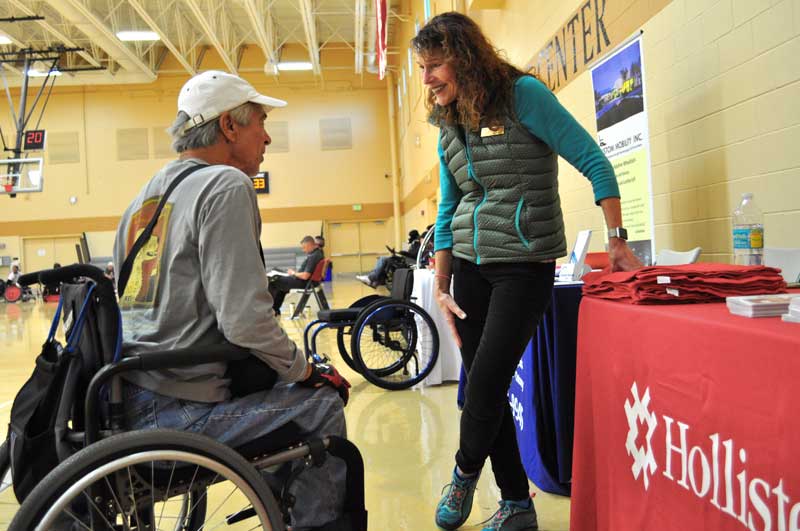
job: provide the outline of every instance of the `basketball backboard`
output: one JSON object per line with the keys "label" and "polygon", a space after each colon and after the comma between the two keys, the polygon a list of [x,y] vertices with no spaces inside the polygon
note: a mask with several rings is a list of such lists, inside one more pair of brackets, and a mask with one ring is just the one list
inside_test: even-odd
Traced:
{"label": "basketball backboard", "polygon": [[28,158],[24,159],[0,159],[0,194],[7,194],[11,195],[19,193],[41,192],[43,189],[43,171],[42,173],[43,162],[43,158]]}

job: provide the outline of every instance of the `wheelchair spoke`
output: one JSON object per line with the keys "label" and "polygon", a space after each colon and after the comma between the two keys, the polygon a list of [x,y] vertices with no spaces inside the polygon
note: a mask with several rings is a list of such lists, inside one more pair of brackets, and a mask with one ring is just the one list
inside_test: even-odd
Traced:
{"label": "wheelchair spoke", "polygon": [[130,467],[126,467],[128,477],[130,486],[130,495],[137,527],[141,526],[142,522],[139,517],[137,505],[136,501],[135,488],[133,484],[133,481]]}
{"label": "wheelchair spoke", "polygon": [[[208,488],[205,488],[197,500],[189,499],[194,502],[189,509],[187,515],[187,519],[194,512],[195,508],[197,508],[200,503],[207,499]],[[218,474],[215,474],[213,478],[209,484],[212,485],[214,484],[219,476]],[[189,492],[193,492],[190,487]]]}
{"label": "wheelchair spoke", "polygon": [[[168,498],[171,485],[175,470],[176,464],[173,460],[169,478],[165,492],[163,501],[166,502]],[[159,517],[159,526],[161,520],[163,516],[164,510],[166,506],[166,503],[163,503],[161,509]]]}
{"label": "wheelchair spoke", "polygon": [[[228,494],[222,502],[218,504],[217,508],[216,508],[212,514],[207,517],[207,520],[212,519],[216,514],[222,507],[233,495],[233,494],[239,490],[237,486],[234,486],[233,490]],[[196,531],[205,531],[205,523],[201,528]],[[214,527],[219,527],[220,524]]]}
{"label": "wheelchair spoke", "polygon": [[[113,499],[119,513],[124,515],[124,511],[120,502],[116,495],[116,491],[111,485],[108,479],[108,476],[106,476],[103,478]],[[123,520],[123,524],[128,530],[129,527]]]}
{"label": "wheelchair spoke", "polygon": [[108,521],[103,512],[92,499],[90,495],[84,490],[82,493],[95,510],[97,514],[99,514],[108,527],[109,529],[113,529],[112,524]]}
{"label": "wheelchair spoke", "polygon": [[[75,515],[71,512],[69,510],[65,509],[65,513],[70,517],[79,525],[85,529],[89,531],[93,531],[93,529],[87,526]],[[110,527],[110,529],[114,529],[112,528]]]}

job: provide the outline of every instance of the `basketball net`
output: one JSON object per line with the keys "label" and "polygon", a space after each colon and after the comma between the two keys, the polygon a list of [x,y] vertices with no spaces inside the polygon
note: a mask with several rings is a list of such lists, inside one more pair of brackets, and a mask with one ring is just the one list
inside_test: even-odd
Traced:
{"label": "basketball net", "polygon": [[11,176],[4,176],[2,179],[2,185],[5,191],[5,192],[10,193],[13,191],[14,187],[14,178]]}

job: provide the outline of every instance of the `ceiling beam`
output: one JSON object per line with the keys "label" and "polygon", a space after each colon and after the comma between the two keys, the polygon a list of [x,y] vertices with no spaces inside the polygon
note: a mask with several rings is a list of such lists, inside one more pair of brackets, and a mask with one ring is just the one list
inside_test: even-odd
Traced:
{"label": "ceiling beam", "polygon": [[[43,29],[52,35],[66,47],[79,48],[77,44],[68,37],[53,26],[44,20],[37,20],[36,23]],[[19,0],[8,0],[8,3],[27,16],[36,16],[35,12]],[[76,53],[85,59],[90,65],[97,67],[102,67],[101,63],[93,56],[84,50]]]}
{"label": "ceiling beam", "polygon": [[128,71],[139,70],[152,80],[156,79],[157,75],[139,56],[121,42],[110,28],[106,26],[100,18],[81,0],[49,0],[48,3],[66,19],[70,21],[81,31],[118,63]]}
{"label": "ceiling beam", "polygon": [[298,0],[306,39],[306,43],[313,72],[316,75],[321,75],[321,71],[319,57],[319,47],[316,32],[316,23],[315,16],[312,9],[312,0]]}
{"label": "ceiling beam", "polygon": [[265,64],[265,72],[277,74],[277,70],[276,66],[278,62],[277,52],[275,48],[275,37],[274,24],[270,7],[267,7],[265,12],[262,12],[256,0],[242,0],[246,10],[258,43],[264,54],[271,68],[268,69]]}
{"label": "ceiling beam", "polygon": [[355,54],[355,74],[363,74],[364,58],[364,26],[366,15],[366,0],[356,0],[355,5],[355,25],[354,32]]}
{"label": "ceiling beam", "polygon": [[[229,72],[235,74],[237,73],[237,69],[229,51],[223,44],[219,36],[220,33],[227,34],[231,29],[230,24],[223,24],[217,25],[214,20],[207,18],[198,0],[184,0],[192,14],[198,22],[206,37],[220,56]],[[214,6],[207,4],[213,17],[213,13],[221,9],[219,5],[215,3]]]}
{"label": "ceiling beam", "polygon": [[184,55],[170,39],[166,33],[149,14],[139,0],[128,0],[130,5],[152,30],[157,34],[164,45],[189,74],[194,75],[198,72]]}

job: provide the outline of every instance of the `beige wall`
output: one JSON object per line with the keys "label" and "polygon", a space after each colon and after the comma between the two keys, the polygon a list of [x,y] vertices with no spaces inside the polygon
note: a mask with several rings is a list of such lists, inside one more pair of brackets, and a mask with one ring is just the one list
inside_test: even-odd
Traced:
{"label": "beige wall", "polygon": [[[80,163],[51,164],[45,151],[44,188],[43,193],[21,194],[15,199],[0,196],[0,235],[7,243],[6,254],[19,247],[17,236],[86,232],[99,235],[93,254],[108,255],[113,237],[108,237],[125,207],[149,178],[172,157],[156,158],[154,146],[157,133],[167,127],[174,116],[177,91],[188,76],[166,74],[150,85],[98,86],[61,86],[54,90],[42,123],[49,132],[78,131],[80,144]],[[280,86],[263,75],[244,74],[260,91],[289,101],[288,107],[271,112],[267,121],[267,130],[271,120],[288,122],[290,150],[286,153],[267,153],[262,169],[270,172],[271,194],[258,196],[265,224],[264,231],[267,246],[294,245],[307,230],[302,225],[307,222],[314,226],[313,235],[318,233],[321,220],[349,212],[352,217],[391,217],[391,164],[387,139],[388,123],[387,100],[384,85],[371,78],[361,88],[355,82],[329,81],[324,87],[313,83],[293,83],[283,75]],[[150,156],[144,160],[117,160],[117,128],[148,128]],[[349,118],[352,130],[352,149],[323,151],[320,146],[319,120],[328,118]],[[10,116],[3,116],[0,122],[5,132],[12,131]],[[351,204],[363,204],[363,213],[352,211]],[[77,196],[77,204],[70,204],[69,196]]]}
{"label": "beige wall", "polygon": [[[704,249],[703,260],[727,261],[731,259],[731,214],[743,192],[751,191],[765,214],[765,245],[773,247],[800,247],[800,150],[800,60],[800,4],[795,0],[674,0],[661,9],[663,3],[650,0],[606,0],[609,12],[618,13],[619,24],[641,19],[646,87],[646,102],[649,118],[657,248],[687,249],[699,245]],[[513,63],[526,65],[582,3],[575,0],[504,0],[501,9],[473,10],[469,13]],[[436,133],[425,123],[421,104],[411,101],[406,123],[401,128],[404,191],[406,195],[425,179],[425,173],[435,165]],[[594,207],[590,183],[562,159],[560,163],[560,188],[569,242],[583,228],[604,229],[600,208]],[[590,73],[584,72],[558,92],[559,101],[594,135],[595,131]],[[416,12],[412,10],[412,20],[402,30],[401,56],[410,37]],[[593,251],[602,249],[602,237],[592,240]]]}

